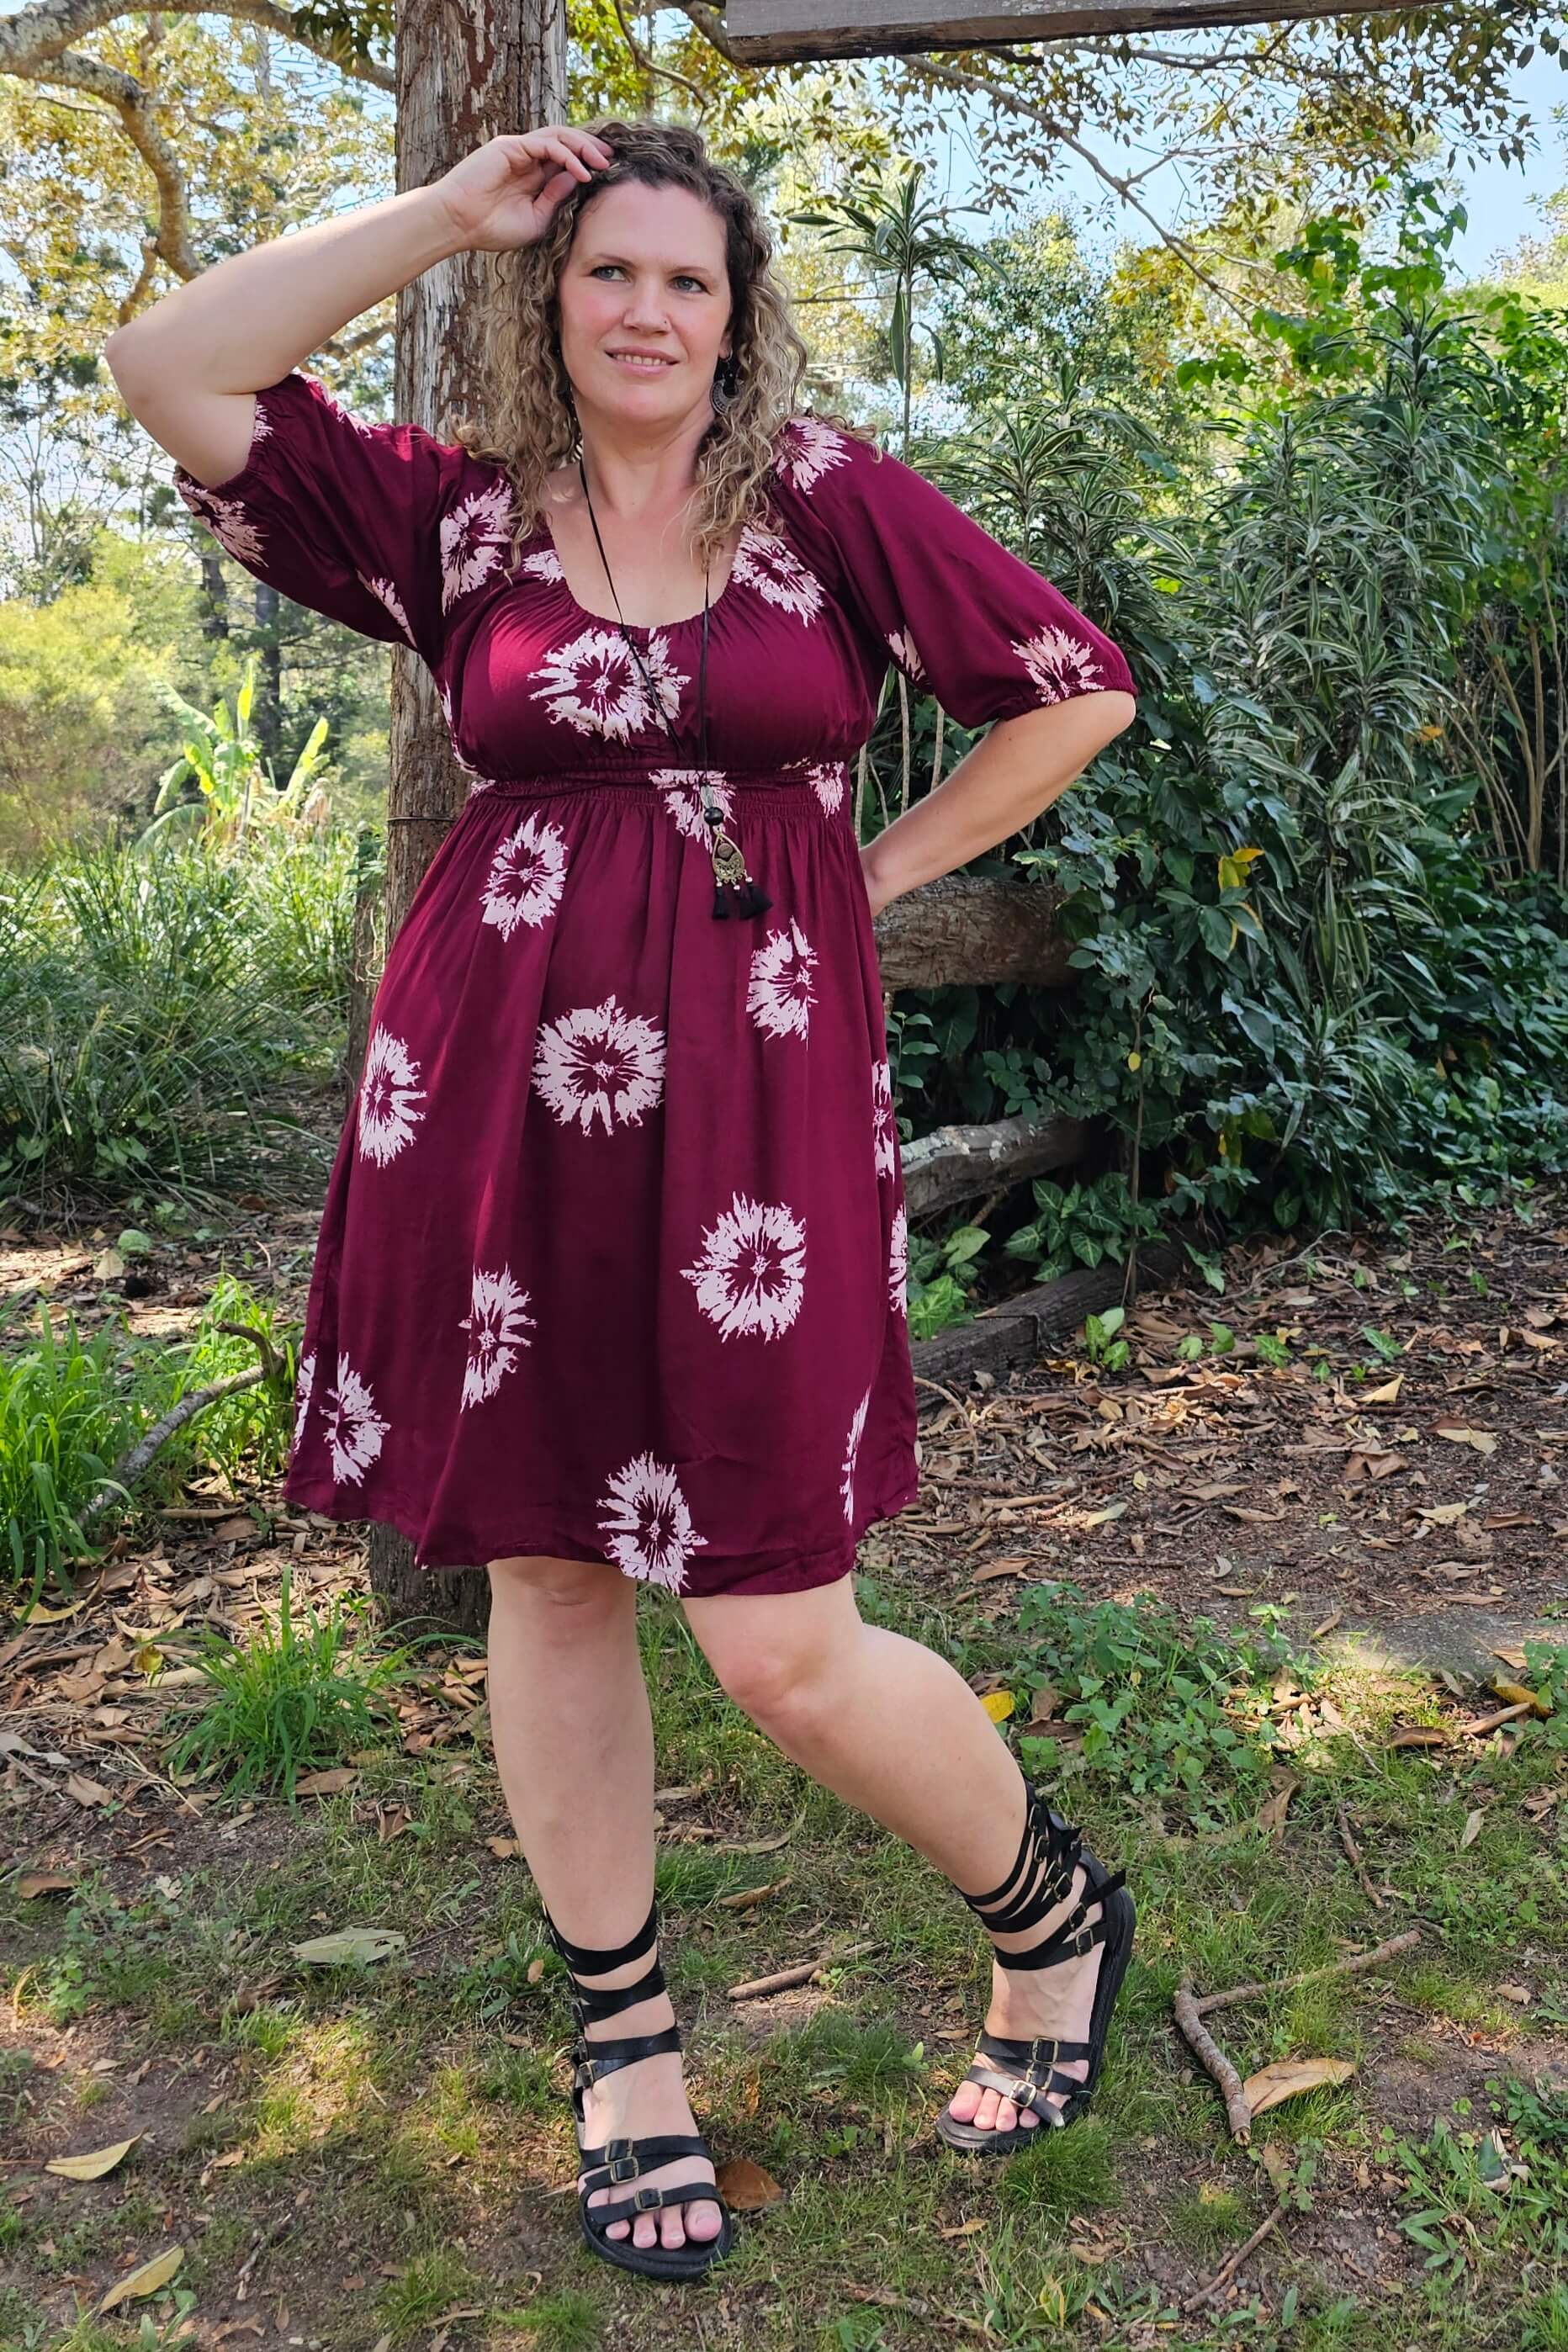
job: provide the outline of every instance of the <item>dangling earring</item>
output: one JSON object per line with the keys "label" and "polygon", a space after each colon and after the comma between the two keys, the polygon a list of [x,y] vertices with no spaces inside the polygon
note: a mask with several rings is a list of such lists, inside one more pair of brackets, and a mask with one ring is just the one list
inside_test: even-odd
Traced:
{"label": "dangling earring", "polygon": [[710,397],[715,412],[721,415],[734,396],[739,383],[739,371],[738,362],[732,354],[721,362],[714,376]]}

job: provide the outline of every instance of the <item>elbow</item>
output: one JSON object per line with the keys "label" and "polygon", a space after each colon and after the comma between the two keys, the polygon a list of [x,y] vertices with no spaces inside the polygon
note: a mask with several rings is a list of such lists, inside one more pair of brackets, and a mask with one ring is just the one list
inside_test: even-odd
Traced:
{"label": "elbow", "polygon": [[1107,744],[1128,728],[1136,715],[1137,698],[1131,690],[1110,689],[1099,696],[1096,700],[1102,706],[1105,723],[1105,740]]}

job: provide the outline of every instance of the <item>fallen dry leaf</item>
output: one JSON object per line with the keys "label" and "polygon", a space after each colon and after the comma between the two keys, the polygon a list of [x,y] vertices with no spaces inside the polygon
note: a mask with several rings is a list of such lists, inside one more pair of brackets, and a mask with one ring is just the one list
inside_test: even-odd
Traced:
{"label": "fallen dry leaf", "polygon": [[1468,1446],[1486,1456],[1496,1451],[1498,1437],[1494,1433],[1479,1430],[1461,1423],[1444,1421],[1433,1424],[1433,1433],[1450,1442]]}
{"label": "fallen dry leaf", "polygon": [[1275,1835],[1282,1833],[1290,1801],[1300,1786],[1300,1780],[1286,1776],[1261,1806],[1256,1817],[1256,1823],[1258,1828]]}
{"label": "fallen dry leaf", "polygon": [[1015,1701],[1012,1694],[1005,1689],[986,1693],[980,1703],[994,1723],[1000,1724],[1015,1713]]}
{"label": "fallen dry leaf", "polygon": [[68,1778],[65,1784],[66,1790],[78,1803],[85,1806],[104,1805],[113,1801],[112,1794],[100,1783],[84,1775],[73,1772]]}
{"label": "fallen dry leaf", "polygon": [[1447,1730],[1439,1727],[1405,1727],[1394,1733],[1385,1744],[1393,1749],[1438,1747],[1447,1744],[1450,1736]]}
{"label": "fallen dry leaf", "polygon": [[996,1579],[1026,1576],[1035,1572],[1035,1563],[1026,1559],[1009,1558],[990,1564],[973,1571],[973,1581],[977,1583]]}
{"label": "fallen dry leaf", "polygon": [[79,2181],[89,2181],[101,2178],[115,2168],[142,2136],[137,2132],[126,2139],[94,2151],[47,2160],[43,2168],[47,2172]]}
{"label": "fallen dry leaf", "polygon": [[962,2224],[939,2227],[939,2233],[942,2239],[950,2241],[963,2239],[977,2234],[988,2226],[984,2216],[976,2216]]}
{"label": "fallen dry leaf", "polygon": [[732,2158],[725,2160],[715,2168],[715,2183],[731,2210],[743,2212],[759,2210],[782,2200],[784,2192],[775,2179],[761,2167],[743,2158]]}
{"label": "fallen dry leaf", "polygon": [[405,1946],[406,1938],[401,1932],[367,1927],[352,1927],[342,1930],[307,1940],[290,1947],[295,1958],[317,1964],[378,1961]]}
{"label": "fallen dry leaf", "polygon": [[521,1849],[519,1842],[515,1837],[493,1836],[485,1841],[489,1853],[499,1860],[520,1858]]}
{"label": "fallen dry leaf", "polygon": [[102,2315],[126,2300],[145,2297],[155,2293],[174,2277],[183,2263],[184,2251],[182,2245],[175,2244],[134,2270],[110,2288],[98,2307],[98,2315]]}
{"label": "fallen dry leaf", "polygon": [[1254,2117],[1277,2105],[1318,2087],[1341,2084],[1355,2074],[1354,2062],[1331,2058],[1278,2061],[1261,2069],[1243,2084],[1244,2093]]}
{"label": "fallen dry leaf", "polygon": [[353,1767],[344,1766],[321,1770],[300,1777],[293,1785],[297,1794],[327,1794],[337,1793],[353,1785],[360,1776]]}
{"label": "fallen dry leaf", "polygon": [[47,1894],[73,1892],[77,1882],[67,1874],[52,1872],[25,1873],[18,1881],[16,1892],[21,1899],[29,1900]]}
{"label": "fallen dry leaf", "polygon": [[1473,1843],[1479,1833],[1484,1820],[1484,1809],[1477,1808],[1468,1813],[1460,1836],[1459,1844],[1461,1851]]}

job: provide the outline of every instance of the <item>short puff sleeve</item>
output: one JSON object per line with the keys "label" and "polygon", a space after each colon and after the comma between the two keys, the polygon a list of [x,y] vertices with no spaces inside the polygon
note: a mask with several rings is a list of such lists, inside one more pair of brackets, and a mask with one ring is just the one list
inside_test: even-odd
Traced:
{"label": "short puff sleeve", "polygon": [[417,425],[364,423],[339,404],[317,379],[297,369],[257,394],[250,450],[239,471],[208,487],[178,465],[174,478],[178,494],[238,564],[285,596],[371,637],[408,645],[434,667],[457,606],[507,562],[510,485],[497,468],[479,466],[463,447],[444,444]]}
{"label": "short puff sleeve", "polygon": [[931,693],[961,725],[973,728],[1089,693],[1136,690],[1128,661],[1118,646],[1045,578],[1000,542],[915,468],[819,419],[804,415],[791,419],[779,436],[773,483],[788,527],[808,541],[807,552],[831,568],[838,598],[913,683]]}

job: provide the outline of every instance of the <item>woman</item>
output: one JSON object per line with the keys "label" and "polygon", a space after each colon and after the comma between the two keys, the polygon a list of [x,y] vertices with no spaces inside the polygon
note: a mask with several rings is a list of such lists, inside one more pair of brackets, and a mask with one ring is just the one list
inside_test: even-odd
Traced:
{"label": "woman", "polygon": [[[1061,792],[1133,714],[1129,667],[1110,639],[922,478],[843,423],[795,411],[805,362],[752,200],[688,129],[613,121],[494,138],[439,181],[224,261],[113,335],[107,355],[128,405],[175,460],[179,492],[237,562],[300,603],[420,654],[471,786],[386,961],[360,1089],[333,1168],[308,1306],[289,1496],[332,1517],[395,1523],[432,1570],[489,1563],[490,1717],[504,1793],[574,1989],[582,2227],[598,2255],[660,2278],[693,2278],[730,2248],[732,2226],[681,2084],[680,2041],[656,1954],[652,1727],[634,1628],[638,1580],[673,1591],[722,1688],[795,1763],[913,1845],[956,1885],[991,1933],[995,1968],[979,2057],[936,2126],[952,2147],[1002,2155],[1085,2107],[1133,1933],[1131,1899],[1023,1779],[975,1695],[937,1654],[858,1619],[851,1575],[858,1536],[916,1496],[916,1408],[904,1303],[906,1227],[872,917],[892,898],[1005,840]],[[449,440],[349,416],[298,363],[422,270],[468,248],[507,257],[490,310],[487,438],[461,421]],[[856,840],[847,764],[869,731],[889,655],[966,726],[997,722],[950,779],[863,848]]]}

